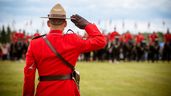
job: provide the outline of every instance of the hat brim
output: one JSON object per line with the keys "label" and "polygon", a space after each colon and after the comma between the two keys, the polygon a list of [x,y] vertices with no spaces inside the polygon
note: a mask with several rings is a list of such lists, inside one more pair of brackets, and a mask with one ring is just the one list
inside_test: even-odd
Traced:
{"label": "hat brim", "polygon": [[49,18],[56,19],[71,19],[73,18],[61,17],[39,17],[42,18],[48,18],[51,19]]}

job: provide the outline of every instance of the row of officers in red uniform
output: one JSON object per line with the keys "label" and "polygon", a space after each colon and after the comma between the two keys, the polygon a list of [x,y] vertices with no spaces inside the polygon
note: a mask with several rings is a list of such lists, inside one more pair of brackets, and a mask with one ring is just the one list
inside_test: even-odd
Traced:
{"label": "row of officers in red uniform", "polygon": [[[159,37],[157,33],[155,32],[154,32],[150,34],[149,33],[147,38],[142,34],[139,32],[137,35],[133,34],[132,35],[129,31],[125,32],[127,33],[119,34],[120,33],[116,31],[116,29],[115,27],[115,31],[110,33],[107,35],[106,34],[106,38],[107,38],[109,42],[111,42],[116,41],[114,40],[118,38],[121,42],[127,43],[132,40],[133,40],[135,44],[138,44],[144,41],[145,40],[149,42],[149,44],[151,44],[160,39],[159,38]],[[169,31],[169,29],[168,29],[166,34],[162,34],[164,40],[160,40],[163,42],[170,42],[171,40],[171,35]]]}
{"label": "row of officers in red uniform", "polygon": [[131,60],[138,61],[151,60],[152,62],[160,60],[164,60],[170,61],[171,59],[171,39],[171,35],[168,28],[167,33],[163,34],[161,33],[159,34],[155,32],[148,34],[145,35],[141,33],[135,34],[131,34],[128,30],[126,33],[120,34],[115,30],[115,31],[110,33],[107,35],[105,35],[106,38],[108,43],[107,44],[105,48],[97,51],[85,53],[85,54],[81,57],[88,61],[91,60],[104,60],[115,61],[124,60],[133,61]]}

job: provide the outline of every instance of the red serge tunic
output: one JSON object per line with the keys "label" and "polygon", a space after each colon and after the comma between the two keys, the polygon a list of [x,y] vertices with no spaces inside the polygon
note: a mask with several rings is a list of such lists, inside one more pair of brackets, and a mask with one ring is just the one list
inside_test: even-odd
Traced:
{"label": "red serge tunic", "polygon": [[[69,74],[73,71],[67,66],[58,58],[56,56],[50,49],[43,39],[44,38],[38,38],[31,41],[26,55],[26,64],[24,70],[24,81],[23,92],[23,96],[34,96],[35,80],[35,72],[37,68],[38,72],[39,76],[58,75],[62,75]],[[94,24],[88,24],[85,29],[89,36],[86,40],[83,40],[82,38],[75,34],[67,34],[63,35],[61,30],[51,30],[47,36],[48,39],[51,43],[66,60],[70,63],[75,66],[78,58],[81,53],[99,49],[103,48],[106,44],[106,40],[105,38]],[[36,96],[80,96],[76,85],[74,81],[72,80],[60,80],[56,81],[43,81],[39,82],[37,88],[36,92]]]}

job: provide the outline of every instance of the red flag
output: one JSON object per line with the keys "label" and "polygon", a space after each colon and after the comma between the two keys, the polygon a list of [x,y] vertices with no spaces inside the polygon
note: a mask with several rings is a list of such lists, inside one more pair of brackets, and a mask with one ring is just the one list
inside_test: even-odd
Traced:
{"label": "red flag", "polygon": [[16,22],[17,21],[13,20],[12,23],[13,30],[15,30],[15,26]]}
{"label": "red flag", "polygon": [[26,22],[25,26],[28,26],[28,22]]}
{"label": "red flag", "polygon": [[13,27],[16,23],[15,20],[13,20],[12,23]]}
{"label": "red flag", "polygon": [[165,21],[162,21],[163,26],[165,26]]}
{"label": "red flag", "polygon": [[123,20],[122,24],[122,28],[126,27],[125,26],[125,22]]}
{"label": "red flag", "polygon": [[114,27],[114,31],[116,31],[116,24]]}
{"label": "red flag", "polygon": [[135,28],[136,30],[138,26],[137,27],[137,23],[136,22],[134,26]]}
{"label": "red flag", "polygon": [[148,22],[147,27],[150,28],[151,24],[152,23]]}
{"label": "red flag", "polygon": [[112,20],[110,18],[109,20],[109,25],[113,24],[112,23]]}
{"label": "red flag", "polygon": [[30,26],[32,26],[32,20],[30,20]]}

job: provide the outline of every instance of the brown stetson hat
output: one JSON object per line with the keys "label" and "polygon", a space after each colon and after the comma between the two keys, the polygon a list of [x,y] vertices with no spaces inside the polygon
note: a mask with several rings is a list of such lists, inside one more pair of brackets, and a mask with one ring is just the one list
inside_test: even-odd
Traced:
{"label": "brown stetson hat", "polygon": [[48,13],[48,17],[40,17],[43,18],[50,18],[63,19],[69,19],[71,18],[66,18],[66,13],[64,9],[60,4],[56,4],[51,10],[49,14]]}

